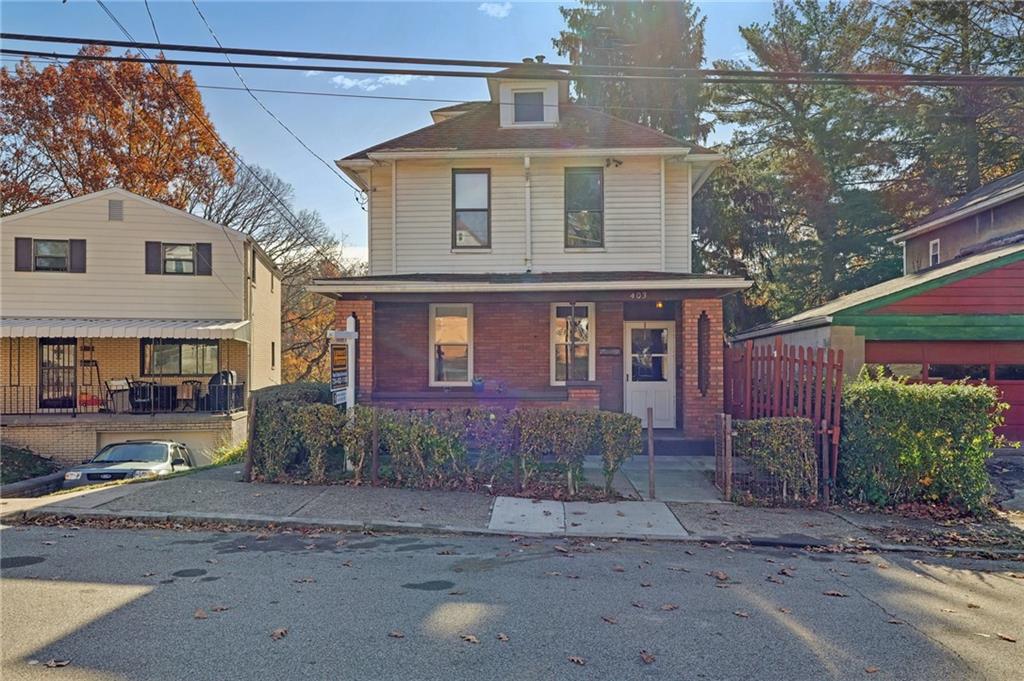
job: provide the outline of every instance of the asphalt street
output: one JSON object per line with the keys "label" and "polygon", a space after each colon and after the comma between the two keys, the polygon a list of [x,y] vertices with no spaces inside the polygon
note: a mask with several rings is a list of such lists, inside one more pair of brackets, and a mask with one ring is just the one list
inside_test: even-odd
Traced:
{"label": "asphalt street", "polygon": [[[1024,564],[1008,562],[957,560],[906,555],[849,554],[687,544],[394,535],[202,532],[6,526],[0,533],[2,556],[2,679],[28,679],[516,679],[1019,679],[1024,663]],[[69,661],[66,667],[46,668],[50,661]]]}

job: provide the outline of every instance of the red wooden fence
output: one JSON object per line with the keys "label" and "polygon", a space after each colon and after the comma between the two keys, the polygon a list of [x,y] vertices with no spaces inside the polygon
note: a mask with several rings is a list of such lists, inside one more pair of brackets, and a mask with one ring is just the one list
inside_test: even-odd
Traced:
{"label": "red wooden fence", "polygon": [[831,483],[837,475],[843,378],[843,350],[793,346],[784,344],[777,336],[773,345],[756,345],[751,341],[725,349],[725,409],[733,418],[748,419],[782,416],[809,418],[816,428],[824,501],[828,503]]}

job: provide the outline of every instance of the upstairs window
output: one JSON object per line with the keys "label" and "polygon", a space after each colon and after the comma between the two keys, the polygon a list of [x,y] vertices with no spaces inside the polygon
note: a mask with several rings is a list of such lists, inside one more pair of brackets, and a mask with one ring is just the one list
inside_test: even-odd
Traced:
{"label": "upstairs window", "polygon": [[471,249],[490,248],[490,170],[453,170],[452,193],[453,216],[452,221],[452,249]]}
{"label": "upstairs window", "polygon": [[163,272],[166,274],[195,274],[195,244],[163,244]]}
{"label": "upstairs window", "polygon": [[471,384],[473,361],[472,340],[473,336],[472,325],[473,309],[471,304],[431,304],[430,309],[430,386],[467,386]]}
{"label": "upstairs window", "polygon": [[591,303],[566,304],[552,304],[551,335],[551,385],[561,385],[568,381],[585,381],[594,380],[595,362],[594,342],[595,338],[593,325],[594,307]]}
{"label": "upstairs window", "polygon": [[929,266],[933,266],[937,265],[941,262],[940,247],[940,239],[934,239],[929,242]]}
{"label": "upstairs window", "polygon": [[603,203],[603,168],[565,168],[565,248],[600,248],[604,246]]}
{"label": "upstairs window", "polygon": [[34,270],[39,271],[65,272],[69,271],[69,240],[33,240],[33,250]]}
{"label": "upstairs window", "polygon": [[541,90],[536,92],[517,92],[513,94],[514,110],[514,123],[523,123],[544,122],[545,118],[544,113],[544,94]]}

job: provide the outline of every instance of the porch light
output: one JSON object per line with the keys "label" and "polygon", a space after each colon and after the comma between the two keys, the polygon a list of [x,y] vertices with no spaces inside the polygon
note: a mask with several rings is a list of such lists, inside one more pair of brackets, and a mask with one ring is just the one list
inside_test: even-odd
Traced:
{"label": "porch light", "polygon": [[657,309],[661,309],[665,306],[664,305],[663,301],[660,300],[656,301],[655,305]]}

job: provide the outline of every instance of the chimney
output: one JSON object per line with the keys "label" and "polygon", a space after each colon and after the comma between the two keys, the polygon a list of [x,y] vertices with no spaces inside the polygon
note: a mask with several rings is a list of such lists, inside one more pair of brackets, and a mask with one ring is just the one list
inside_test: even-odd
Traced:
{"label": "chimney", "polygon": [[545,62],[545,56],[543,55],[537,55],[536,54],[535,59],[537,63],[542,64]]}

